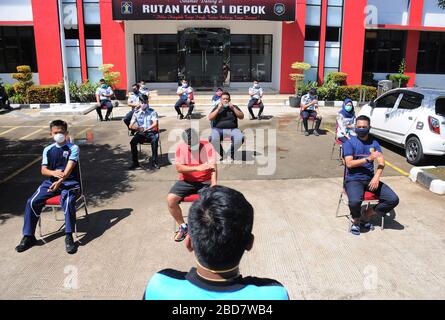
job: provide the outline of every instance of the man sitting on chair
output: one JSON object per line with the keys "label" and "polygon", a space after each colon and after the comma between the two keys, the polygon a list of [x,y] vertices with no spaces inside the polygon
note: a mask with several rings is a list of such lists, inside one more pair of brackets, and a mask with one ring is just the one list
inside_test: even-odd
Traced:
{"label": "man sitting on chair", "polygon": [[175,109],[177,113],[181,120],[184,119],[184,115],[182,114],[181,107],[183,104],[187,105],[188,109],[187,113],[186,118],[191,118],[192,113],[194,106],[193,102],[190,99],[190,95],[193,91],[193,90],[189,85],[187,80],[183,78],[182,82],[182,85],[177,89],[177,93],[179,97],[179,100],[177,101],[175,105]]}
{"label": "man sitting on chair", "polygon": [[216,185],[217,181],[217,167],[215,159],[215,152],[211,144],[206,141],[199,141],[199,137],[196,131],[191,128],[187,128],[184,132],[182,136],[184,142],[178,145],[176,152],[176,169],[179,174],[179,179],[171,189],[167,197],[168,208],[179,227],[174,236],[174,240],[178,242],[184,240],[188,231],[188,227],[184,220],[179,204],[183,198],[197,193],[204,188]]}
{"label": "man sitting on chair", "polygon": [[260,121],[261,119],[261,115],[263,111],[264,107],[262,100],[263,98],[263,90],[260,86],[258,80],[255,79],[253,82],[253,86],[249,88],[250,101],[248,103],[248,108],[250,115],[250,120],[252,120],[257,119],[254,115],[253,111],[252,109],[254,105],[258,105],[259,107],[258,118]]}
{"label": "man sitting on chair", "polygon": [[138,159],[138,144],[145,143],[150,143],[152,151],[152,164],[155,169],[159,169],[158,158],[158,141],[159,137],[158,122],[158,114],[153,109],[149,108],[148,101],[148,97],[145,95],[141,95],[140,100],[141,105],[140,109],[134,112],[130,125],[130,129],[136,131],[136,133],[130,142],[133,165],[128,169],[133,170],[140,167]]}
{"label": "man sitting on chair", "polygon": [[232,159],[235,159],[235,153],[243,143],[244,137],[238,126],[238,119],[244,119],[244,114],[238,107],[230,102],[231,98],[229,92],[224,92],[221,97],[221,102],[216,106],[212,110],[208,117],[212,124],[212,129],[211,140],[213,147],[221,152],[221,141],[224,136],[230,136],[232,141],[231,148],[231,155]]}
{"label": "man sitting on chair", "polygon": [[[369,135],[370,127],[370,119],[363,115],[356,118],[356,130],[357,137],[353,136],[343,144],[343,149],[346,167],[345,186],[346,192],[348,196],[348,203],[353,221],[350,232],[355,235],[360,235],[360,226],[370,230],[373,226],[368,221],[373,215],[378,214],[384,215],[394,209],[399,204],[399,199],[392,189],[379,180],[385,166],[385,161],[379,143]],[[370,191],[378,197],[379,202],[375,208],[369,208],[362,218],[361,215],[361,207],[365,191]],[[378,167],[374,173],[374,161],[377,160]]]}
{"label": "man sitting on chair", "polygon": [[100,121],[103,121],[102,111],[101,111],[103,107],[107,108],[106,116],[105,117],[105,121],[110,121],[109,117],[112,111],[113,107],[111,100],[111,97],[113,97],[114,93],[110,86],[106,84],[104,78],[99,81],[100,84],[96,91],[96,100],[98,104],[96,111],[99,117]]}
{"label": "man sitting on chair", "polygon": [[80,178],[77,164],[79,157],[79,147],[71,143],[67,142],[68,127],[66,122],[61,120],[56,120],[51,122],[50,127],[50,133],[55,142],[44,149],[42,157],[42,161],[41,174],[48,178],[39,187],[32,197],[29,198],[26,204],[24,216],[23,238],[20,243],[16,248],[16,252],[22,252],[30,248],[36,244],[35,231],[42,210],[47,200],[61,194],[61,204],[65,214],[65,231],[66,235],[65,244],[66,251],[70,254],[75,253],[77,249],[73,240],[72,233],[75,229],[76,217],[76,201],[80,191]]}
{"label": "man sitting on chair", "polygon": [[303,119],[303,123],[305,131],[305,136],[309,136],[308,121],[309,117],[315,117],[315,128],[313,133],[315,137],[320,135],[318,131],[321,124],[322,117],[319,108],[318,103],[317,92],[315,88],[310,89],[308,94],[304,95],[301,99],[301,107],[300,105],[301,112],[301,116]]}

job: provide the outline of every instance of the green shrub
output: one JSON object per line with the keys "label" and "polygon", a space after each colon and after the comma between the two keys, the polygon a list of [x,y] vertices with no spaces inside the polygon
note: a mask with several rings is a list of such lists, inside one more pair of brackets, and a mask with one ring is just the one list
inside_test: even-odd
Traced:
{"label": "green shrub", "polygon": [[93,84],[87,80],[78,86],[76,82],[70,82],[69,86],[70,96],[72,102],[96,102],[95,92],[97,87],[97,84]]}
{"label": "green shrub", "polygon": [[351,86],[341,86],[337,87],[336,94],[336,100],[344,101],[347,97],[355,101],[359,101],[360,99],[360,91],[363,90],[364,95],[364,99],[365,101],[369,101],[374,100],[377,96],[377,88],[370,86],[359,85],[355,85]]}
{"label": "green shrub", "polygon": [[29,103],[60,103],[65,102],[64,94],[64,90],[63,86],[57,85],[45,85],[43,86],[32,86],[27,90],[27,94]]}
{"label": "green shrub", "polygon": [[10,103],[15,104],[25,104],[26,102],[25,96],[24,96],[19,93],[14,93],[13,95],[9,96],[9,99]]}
{"label": "green shrub", "polygon": [[332,72],[327,74],[327,82],[333,82],[337,84],[338,86],[342,86],[346,84],[347,76],[347,74],[342,72]]}
{"label": "green shrub", "polygon": [[318,85],[317,82],[307,81],[309,82],[300,82],[298,86],[298,94],[302,96],[308,93],[310,89],[314,88],[317,89],[318,89]]}
{"label": "green shrub", "polygon": [[17,72],[27,74],[32,73],[30,66],[26,65],[16,66]]}
{"label": "green shrub", "polygon": [[12,97],[15,93],[14,89],[12,84],[7,83],[5,84],[4,85],[4,86],[6,93],[8,96],[8,97]]}
{"label": "green shrub", "polygon": [[406,86],[410,79],[410,76],[404,75],[406,74],[402,74],[398,73],[400,74],[392,74],[388,76],[389,80],[392,80],[394,84],[398,87],[406,87]]}
{"label": "green shrub", "polygon": [[327,101],[331,101],[335,100],[338,85],[333,81],[328,81],[330,82],[325,82],[323,86],[319,87],[317,90],[318,99],[321,100]]}
{"label": "green shrub", "polygon": [[33,85],[31,68],[28,66],[17,66],[16,68],[18,72],[19,73],[13,73],[11,76],[19,82],[14,83],[13,86],[15,93],[18,94],[18,97],[24,98],[26,103],[27,95],[27,89]]}

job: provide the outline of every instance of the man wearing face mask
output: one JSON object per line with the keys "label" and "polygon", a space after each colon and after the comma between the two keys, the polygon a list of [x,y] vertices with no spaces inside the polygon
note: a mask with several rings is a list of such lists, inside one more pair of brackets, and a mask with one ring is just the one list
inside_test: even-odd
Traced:
{"label": "man wearing face mask", "polygon": [[[131,111],[126,114],[123,120],[129,130],[130,123],[132,118],[135,111],[139,109],[140,105],[140,101],[139,100],[142,93],[140,93],[139,88],[139,84],[134,84],[132,87],[132,92],[130,92],[127,103],[130,108],[131,106]],[[131,131],[131,135],[134,135],[136,131],[132,130]]]}
{"label": "man wearing face mask", "polygon": [[239,149],[245,139],[238,127],[238,119],[244,119],[244,114],[237,106],[232,104],[230,94],[227,92],[223,92],[221,98],[221,102],[215,107],[212,110],[208,117],[211,122],[212,128],[212,132],[210,140],[214,148],[220,151],[222,157],[222,149],[221,142],[224,137],[230,137],[232,142],[231,147],[231,158],[235,160],[235,151]]}
{"label": "man wearing face mask", "polygon": [[[356,131],[357,137],[352,136],[343,145],[343,149],[346,168],[345,181],[345,187],[348,198],[348,203],[353,221],[350,232],[355,235],[360,235],[361,227],[368,229],[374,228],[369,221],[372,216],[376,214],[384,215],[394,209],[399,204],[399,199],[392,189],[379,180],[385,166],[385,161],[379,143],[369,135],[370,127],[370,119],[363,115],[356,118]],[[374,208],[371,208],[361,217],[361,207],[365,191],[370,191],[377,195],[379,202]],[[376,172],[374,170],[374,162],[376,161],[378,165]]]}
{"label": "man wearing face mask", "polygon": [[250,101],[248,103],[248,108],[250,115],[250,120],[252,120],[257,119],[254,115],[252,108],[254,104],[259,106],[258,118],[260,121],[261,119],[261,115],[263,111],[264,107],[263,103],[262,102],[263,94],[263,90],[260,86],[258,81],[254,79],[253,86],[249,88]]}
{"label": "man wearing face mask", "polygon": [[321,123],[322,117],[320,113],[318,103],[317,92],[315,88],[310,89],[308,94],[304,95],[301,99],[301,105],[300,107],[301,111],[301,115],[303,119],[303,123],[305,131],[304,135],[309,137],[308,122],[309,117],[315,117],[315,128],[313,133],[315,137],[320,135],[318,131],[320,127]]}
{"label": "man wearing face mask", "polygon": [[217,89],[214,96],[212,98],[212,106],[214,107],[218,105],[221,101],[221,98],[223,91],[221,88],[217,88]]}
{"label": "man wearing face mask", "polygon": [[211,144],[206,141],[200,141],[198,134],[193,128],[187,128],[182,135],[183,142],[177,146],[175,159],[176,165],[176,169],[179,174],[179,179],[171,189],[167,197],[168,210],[175,220],[179,227],[175,233],[174,240],[178,242],[184,240],[188,232],[188,227],[184,220],[181,209],[179,205],[182,199],[190,195],[197,194],[203,189],[211,186],[215,186],[217,182],[217,167],[215,157],[215,152]]}
{"label": "man wearing face mask", "polygon": [[152,165],[155,169],[159,169],[160,167],[158,163],[158,144],[159,138],[158,119],[158,114],[153,109],[149,108],[148,101],[148,97],[143,94],[140,98],[140,109],[134,112],[130,125],[130,129],[136,132],[130,143],[133,163],[129,169],[133,170],[140,167],[138,159],[138,144],[147,142],[151,144],[152,154]]}
{"label": "man wearing face mask", "polygon": [[66,252],[73,255],[77,250],[71,233],[75,230],[76,216],[76,209],[75,205],[77,197],[80,192],[80,178],[77,164],[79,157],[79,147],[71,143],[67,142],[68,127],[66,122],[61,120],[56,120],[51,122],[50,127],[50,132],[55,142],[44,149],[42,159],[41,174],[48,178],[44,181],[33,195],[28,200],[25,209],[24,218],[23,237],[20,243],[16,248],[16,252],[22,252],[30,248],[36,244],[35,229],[46,200],[61,194],[61,204],[65,214],[65,234],[66,232],[65,246]]}
{"label": "man wearing face mask", "polygon": [[110,121],[109,117],[112,111],[113,107],[111,100],[111,98],[114,94],[113,89],[112,91],[111,87],[106,84],[104,79],[99,80],[99,86],[96,91],[96,100],[98,104],[96,111],[99,117],[100,121],[103,121],[103,117],[101,111],[103,107],[107,108],[106,116],[105,117],[105,121]]}
{"label": "man wearing face mask", "polygon": [[188,112],[187,113],[186,118],[191,118],[192,113],[194,106],[194,105],[190,99],[190,95],[193,91],[193,90],[189,85],[187,80],[183,78],[182,83],[182,85],[177,89],[177,93],[179,97],[179,99],[176,103],[175,105],[175,109],[177,113],[180,118],[180,120],[184,119],[184,115],[182,114],[181,107],[184,104],[186,104],[188,108]]}

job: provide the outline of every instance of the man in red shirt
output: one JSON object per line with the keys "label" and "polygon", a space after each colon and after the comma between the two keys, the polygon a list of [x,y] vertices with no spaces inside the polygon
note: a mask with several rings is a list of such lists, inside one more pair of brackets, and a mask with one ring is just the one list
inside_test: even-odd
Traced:
{"label": "man in red shirt", "polygon": [[217,182],[217,169],[215,152],[213,147],[208,141],[199,141],[198,133],[194,129],[190,128],[185,130],[182,136],[184,142],[180,143],[176,150],[176,169],[179,174],[179,179],[171,189],[167,197],[168,208],[171,214],[179,226],[178,230],[175,233],[174,240],[178,242],[184,240],[188,232],[188,225],[185,223],[179,203],[187,196],[199,193],[204,188],[215,186]]}

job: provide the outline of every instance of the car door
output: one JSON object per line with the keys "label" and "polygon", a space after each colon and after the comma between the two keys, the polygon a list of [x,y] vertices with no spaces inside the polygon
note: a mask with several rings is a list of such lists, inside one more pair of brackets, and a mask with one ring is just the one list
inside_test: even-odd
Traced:
{"label": "car door", "polygon": [[371,110],[370,114],[371,122],[371,134],[386,139],[391,140],[393,138],[388,126],[388,114],[397,107],[401,99],[402,95],[400,91],[396,91],[387,94],[380,97],[376,100],[374,105]]}
{"label": "car door", "polygon": [[425,95],[416,92],[410,91],[404,91],[398,105],[386,115],[386,124],[391,140],[398,144],[402,144],[405,142],[405,138],[408,132],[415,126],[419,116],[420,115],[419,110],[422,104]]}

